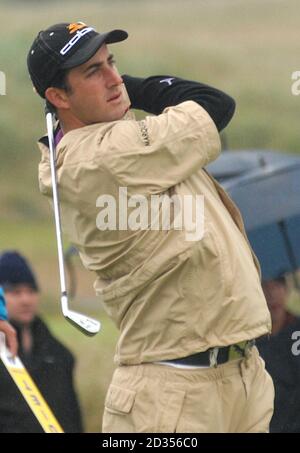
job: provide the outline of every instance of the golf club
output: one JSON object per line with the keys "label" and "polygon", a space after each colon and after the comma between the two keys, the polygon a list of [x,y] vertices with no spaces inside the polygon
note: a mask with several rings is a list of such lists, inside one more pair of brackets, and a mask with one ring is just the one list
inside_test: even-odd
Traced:
{"label": "golf club", "polygon": [[61,305],[63,314],[66,319],[77,328],[87,335],[92,336],[99,332],[101,326],[100,322],[83,314],[70,310],[68,306],[68,295],[66,286],[65,275],[63,249],[60,215],[59,199],[57,185],[56,170],[56,166],[55,162],[56,158],[55,147],[53,119],[53,113],[50,106],[46,104],[46,110],[45,108],[50,156],[51,176],[53,195],[53,200],[55,223],[57,244],[58,254],[59,270],[61,293]]}

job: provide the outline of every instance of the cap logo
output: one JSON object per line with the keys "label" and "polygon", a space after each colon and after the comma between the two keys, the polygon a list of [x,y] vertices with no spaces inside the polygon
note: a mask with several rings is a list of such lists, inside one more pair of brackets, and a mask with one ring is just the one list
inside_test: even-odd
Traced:
{"label": "cap logo", "polygon": [[85,27],[87,27],[87,25],[85,23],[81,22],[76,22],[78,23],[73,23],[69,24],[67,28],[69,29],[69,33],[72,34],[81,29]]}
{"label": "cap logo", "polygon": [[94,28],[90,27],[86,28],[82,29],[84,30],[77,30],[76,34],[70,39],[60,51],[61,56],[62,55],[66,55],[71,49],[83,36],[92,31],[94,31]]}

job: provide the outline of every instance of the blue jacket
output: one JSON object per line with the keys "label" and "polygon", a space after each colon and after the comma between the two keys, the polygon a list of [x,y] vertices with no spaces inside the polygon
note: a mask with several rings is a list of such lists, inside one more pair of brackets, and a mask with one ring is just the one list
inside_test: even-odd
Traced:
{"label": "blue jacket", "polygon": [[0,287],[0,320],[7,320],[7,316],[6,303],[4,295],[4,292],[1,286]]}

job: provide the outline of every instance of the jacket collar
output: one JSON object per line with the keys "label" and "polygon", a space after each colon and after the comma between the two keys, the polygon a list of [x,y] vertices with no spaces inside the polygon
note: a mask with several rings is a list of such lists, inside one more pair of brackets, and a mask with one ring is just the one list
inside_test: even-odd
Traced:
{"label": "jacket collar", "polygon": [[[124,116],[121,120],[121,121],[126,120],[135,120],[135,115],[133,111],[129,110]],[[37,142],[49,148],[49,143],[48,136],[49,135],[45,134]],[[60,130],[61,130],[59,122],[57,121],[55,125],[55,128],[54,137],[56,137]],[[104,124],[106,123],[99,123],[99,125]]]}

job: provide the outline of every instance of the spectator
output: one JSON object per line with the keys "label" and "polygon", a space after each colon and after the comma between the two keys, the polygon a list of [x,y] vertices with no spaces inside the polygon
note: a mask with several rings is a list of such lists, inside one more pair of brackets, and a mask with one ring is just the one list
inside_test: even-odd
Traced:
{"label": "spectator", "polygon": [[289,297],[289,292],[285,276],[281,275],[277,278],[263,282],[263,288],[271,314],[273,327],[271,338],[262,338],[258,343],[259,350],[266,363],[266,368],[273,378],[275,389],[275,393],[274,414],[270,426],[270,432],[295,433],[300,431],[300,356],[296,355],[292,347],[295,341],[292,337],[293,332],[299,331],[300,336],[300,318],[295,316],[288,311],[287,304]]}
{"label": "spectator", "polygon": [[[0,282],[5,292],[9,320],[16,330],[19,343],[18,355],[29,372],[65,432],[83,432],[80,410],[73,384],[74,359],[71,353],[51,334],[43,321],[37,314],[39,302],[39,288],[35,277],[26,260],[18,253],[11,250],[0,255]],[[33,433],[42,432],[42,429],[27,405],[2,363],[0,363],[0,433]]]}

